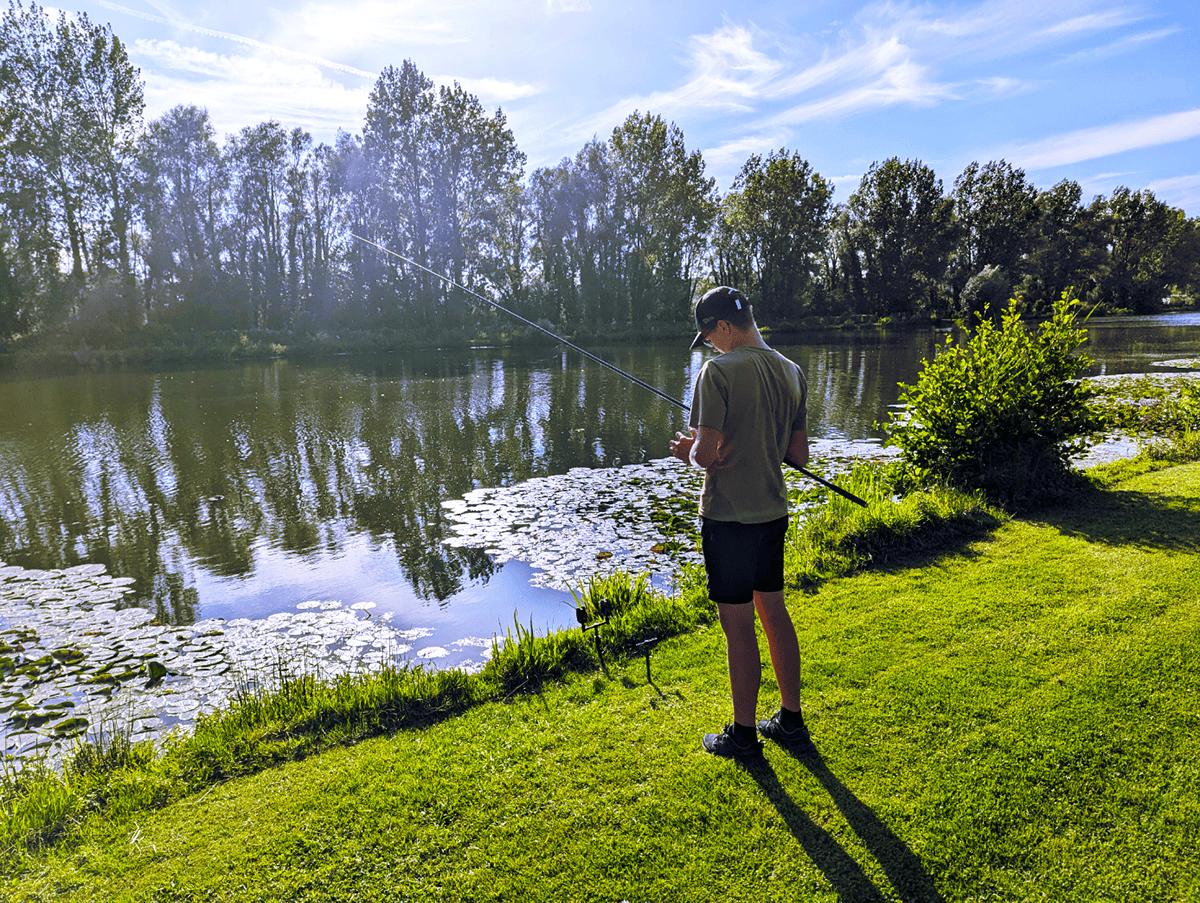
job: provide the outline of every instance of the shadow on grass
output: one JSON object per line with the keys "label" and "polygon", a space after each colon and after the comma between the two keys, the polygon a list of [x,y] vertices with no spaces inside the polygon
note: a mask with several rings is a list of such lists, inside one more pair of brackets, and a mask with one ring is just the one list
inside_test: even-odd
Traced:
{"label": "shadow on grass", "polygon": [[839,543],[837,552],[844,560],[834,562],[832,567],[821,565],[787,573],[788,585],[810,594],[817,592],[827,579],[868,571],[884,573],[928,566],[949,557],[975,558],[982,554],[972,545],[990,539],[1003,520],[988,511],[976,510],[962,517],[937,523],[925,524],[912,531],[895,530],[886,525],[856,534]]}
{"label": "shadow on grass", "polygon": [[777,810],[795,838],[836,892],[841,903],[873,903],[886,899],[862,868],[828,831],[816,824],[795,802],[783,787],[769,761],[763,760],[745,763],[745,767]]}
{"label": "shadow on grass", "polygon": [[[883,869],[896,894],[903,903],[946,903],[918,858],[894,832],[829,770],[820,754],[814,750],[807,752],[787,751],[810,771],[830,796],[842,815]],[[764,761],[748,765],[748,770],[788,825],[793,834],[836,891],[841,901],[876,901],[886,899],[861,867],[831,835],[811,820],[791,798],[781,784],[769,763]]]}
{"label": "shadow on grass", "polygon": [[1089,541],[1114,545],[1127,545],[1171,551],[1190,551],[1196,549],[1196,537],[1200,536],[1200,503],[1194,498],[1174,498],[1128,490],[1108,489],[1083,492],[1072,504],[1044,510],[1031,520],[1057,529],[1065,535],[1079,537]]}

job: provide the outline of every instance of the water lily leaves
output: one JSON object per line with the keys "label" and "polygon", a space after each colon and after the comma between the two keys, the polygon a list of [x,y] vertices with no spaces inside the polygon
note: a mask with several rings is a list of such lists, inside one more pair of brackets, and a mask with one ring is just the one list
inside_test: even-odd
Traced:
{"label": "water lily leaves", "polygon": [[146,663],[146,673],[149,678],[144,687],[148,689],[159,686],[168,673],[167,669],[161,662],[152,660]]}
{"label": "water lily leaves", "polygon": [[512,486],[472,490],[456,505],[443,505],[452,530],[447,545],[483,549],[497,563],[513,560],[526,561],[536,570],[530,584],[568,591],[589,576],[637,565],[664,583],[669,582],[681,561],[697,557],[689,544],[669,559],[654,561],[650,549],[668,537],[651,517],[657,505],[678,499],[681,506],[690,508],[689,530],[696,529],[696,501],[702,476],[697,469],[684,467],[671,458],[644,464],[612,468],[575,468],[564,474],[533,479]]}
{"label": "water lily leaves", "polygon": [[66,738],[78,736],[85,731],[89,724],[88,719],[78,716],[63,720],[54,725],[54,734],[60,738]]}

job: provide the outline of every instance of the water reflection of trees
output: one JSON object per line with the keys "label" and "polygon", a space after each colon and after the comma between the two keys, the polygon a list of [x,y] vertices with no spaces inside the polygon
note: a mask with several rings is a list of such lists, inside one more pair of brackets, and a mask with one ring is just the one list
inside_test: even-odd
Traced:
{"label": "water reflection of trees", "polygon": [[[448,525],[442,503],[478,487],[508,484],[573,468],[636,462],[665,455],[666,439],[685,422],[681,410],[617,375],[557,349],[444,354],[423,353],[330,366],[300,366],[284,363],[166,374],[98,374],[0,385],[0,409],[33,411],[27,422],[0,423],[8,435],[0,449],[6,477],[0,501],[0,559],[29,567],[56,568],[87,561],[104,563],[113,574],[132,577],[137,594],[165,622],[188,622],[196,616],[197,598],[184,577],[196,566],[223,577],[252,576],[257,546],[262,543],[301,557],[338,552],[352,533],[366,532],[392,547],[405,577],[421,597],[444,600],[496,568],[482,551],[447,548]],[[835,411],[852,420],[896,377],[885,349],[824,348],[818,345],[795,349],[812,385],[814,420]],[[620,349],[609,357],[650,384],[686,395],[696,359],[647,349]],[[910,351],[898,365],[915,374]]]}
{"label": "water reflection of trees", "polygon": [[442,502],[480,486],[509,483],[573,467],[646,459],[663,440],[670,411],[663,404],[637,404],[615,374],[585,377],[578,361],[545,350],[533,367],[500,353],[458,360],[426,354],[348,367],[301,367],[285,364],[157,375],[115,374],[32,381],[0,387],[37,416],[13,430],[3,450],[6,478],[0,502],[0,559],[27,567],[58,568],[86,561],[103,562],[114,574],[132,577],[138,597],[151,602],[163,622],[188,622],[196,616],[196,591],[183,585],[190,565],[227,577],[252,575],[259,542],[301,556],[339,550],[349,533],[365,531],[392,546],[405,577],[421,596],[443,600],[495,571],[493,562],[479,550],[450,549],[442,543],[448,532]]}

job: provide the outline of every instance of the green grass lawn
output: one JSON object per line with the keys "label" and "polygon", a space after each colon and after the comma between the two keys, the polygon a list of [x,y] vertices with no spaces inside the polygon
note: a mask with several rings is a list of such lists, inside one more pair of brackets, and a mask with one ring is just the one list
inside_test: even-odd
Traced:
{"label": "green grass lawn", "polygon": [[[170,806],[94,830],[85,841],[57,847],[7,883],[10,900],[442,901],[447,900],[660,901],[766,900],[809,901],[1200,901],[1200,463],[1134,476],[1076,505],[1009,522],[960,550],[821,584],[789,599],[803,649],[805,712],[821,755],[802,760],[769,743],[763,763],[749,768],[704,754],[699,737],[730,720],[722,635],[715,623],[662,644],[653,654],[650,684],[643,659],[546,687],[537,696],[484,704],[423,730],[401,731],[225,783]],[[769,666],[764,673],[761,716],[779,704]]]}

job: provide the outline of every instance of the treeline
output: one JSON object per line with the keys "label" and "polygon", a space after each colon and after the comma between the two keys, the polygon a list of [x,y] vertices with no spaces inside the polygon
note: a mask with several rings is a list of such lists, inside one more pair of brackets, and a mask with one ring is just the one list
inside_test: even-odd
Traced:
{"label": "treeline", "polygon": [[1005,160],[969,165],[948,190],[929,166],[896,158],[874,164],[845,204],[834,204],[833,186],[794,151],[749,157],[729,193],[722,196],[677,127],[652,114],[634,113],[605,140],[594,139],[557,165],[525,172],[526,161],[500,109],[491,114],[461,86],[435,88],[411,61],[383,70],[373,89],[360,135],[340,132],[332,147],[274,121],[246,127],[219,143],[206,110],[182,105],[145,124],[142,81],[112,28],[12,0],[0,24],[0,337],[94,334],[122,337],[256,329],[302,334],[351,330],[399,330],[428,336],[493,334],[511,325],[433,276],[354,240],[360,235],[534,319],[592,330],[687,324],[694,293],[711,281],[742,287],[769,324],[811,317],[955,317],[1016,294],[1036,314],[1068,288],[1104,309],[1156,313],[1173,291],[1185,298],[1200,290],[1200,222],[1143,191],[1122,188],[1085,204],[1078,184],[1068,180],[1041,192]]}

